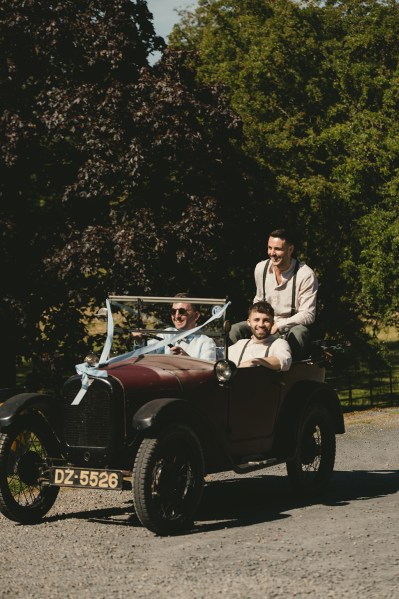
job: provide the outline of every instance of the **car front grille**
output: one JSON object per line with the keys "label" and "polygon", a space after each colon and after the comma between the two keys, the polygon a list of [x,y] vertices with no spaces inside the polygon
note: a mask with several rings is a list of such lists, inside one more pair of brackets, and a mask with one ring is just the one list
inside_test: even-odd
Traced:
{"label": "car front grille", "polygon": [[103,448],[108,447],[112,441],[114,431],[115,413],[116,406],[111,385],[101,380],[95,380],[89,388],[78,405],[71,405],[80,388],[80,379],[76,379],[65,386],[64,393],[64,440],[69,447],[80,447]]}

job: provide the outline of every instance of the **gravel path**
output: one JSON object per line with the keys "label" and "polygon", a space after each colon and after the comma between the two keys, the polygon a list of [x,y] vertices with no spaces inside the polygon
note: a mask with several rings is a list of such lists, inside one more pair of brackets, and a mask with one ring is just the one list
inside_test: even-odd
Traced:
{"label": "gravel path", "polygon": [[363,599],[399,599],[399,408],[346,415],[347,434],[337,437],[337,461],[329,498],[325,503],[301,503],[291,496],[284,468],[279,467],[241,477],[230,474],[209,478],[194,531],[183,536],[159,538],[140,526],[133,515],[130,492],[73,491],[62,490],[54,507],[43,523],[33,526],[17,525],[0,516],[2,557],[1,567],[0,597],[66,599],[145,597],[183,599],[224,597],[244,599],[325,597]]}

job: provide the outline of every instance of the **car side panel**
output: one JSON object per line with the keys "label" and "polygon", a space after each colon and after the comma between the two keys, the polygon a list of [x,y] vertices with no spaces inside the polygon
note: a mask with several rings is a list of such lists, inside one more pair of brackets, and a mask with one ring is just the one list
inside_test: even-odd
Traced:
{"label": "car side panel", "polygon": [[272,371],[262,367],[256,368],[246,368],[238,369],[230,387],[229,424],[229,441],[232,454],[236,456],[242,456],[252,453],[263,453],[268,451],[272,444],[272,436],[280,402],[282,386],[281,381],[281,373]]}

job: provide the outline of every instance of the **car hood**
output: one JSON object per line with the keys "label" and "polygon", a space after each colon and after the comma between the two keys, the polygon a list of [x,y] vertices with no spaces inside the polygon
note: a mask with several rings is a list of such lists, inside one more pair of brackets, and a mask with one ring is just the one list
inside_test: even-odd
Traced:
{"label": "car hood", "polygon": [[200,385],[214,379],[214,363],[184,356],[175,356],[150,354],[137,357],[130,357],[124,360],[112,362],[103,368],[112,376],[120,381],[126,391],[143,389],[147,391],[151,390],[163,393],[167,391],[180,394],[184,389]]}

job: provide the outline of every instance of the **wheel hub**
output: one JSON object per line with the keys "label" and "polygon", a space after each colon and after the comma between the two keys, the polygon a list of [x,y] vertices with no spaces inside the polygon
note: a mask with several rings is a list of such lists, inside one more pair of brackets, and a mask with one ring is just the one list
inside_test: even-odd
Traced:
{"label": "wheel hub", "polygon": [[318,431],[313,431],[311,435],[307,437],[306,441],[303,445],[301,453],[301,460],[303,464],[309,464],[313,462],[321,453],[320,440],[318,435]]}
{"label": "wheel hub", "polygon": [[43,463],[42,459],[39,454],[34,451],[27,451],[19,460],[17,466],[17,473],[21,481],[25,484],[31,486],[37,485],[40,472],[40,468]]}
{"label": "wheel hub", "polygon": [[154,495],[159,497],[167,503],[173,503],[177,501],[181,501],[186,496],[188,485],[188,477],[189,469],[186,464],[181,464],[179,465],[171,463],[160,463],[156,471],[154,490]]}

